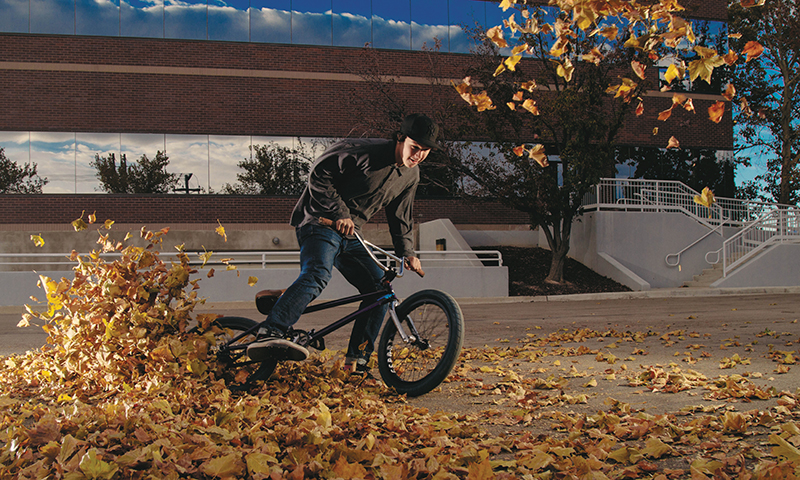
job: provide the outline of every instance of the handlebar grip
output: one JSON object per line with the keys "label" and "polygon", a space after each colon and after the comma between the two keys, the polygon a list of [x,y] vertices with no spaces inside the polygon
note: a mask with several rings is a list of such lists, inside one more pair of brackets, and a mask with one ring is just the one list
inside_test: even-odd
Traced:
{"label": "handlebar grip", "polygon": [[417,273],[421,278],[425,276],[425,274],[424,270],[421,269],[418,271],[414,273]]}
{"label": "handlebar grip", "polygon": [[333,227],[335,223],[331,220],[327,218],[323,217],[318,217],[317,221],[318,219],[319,224],[328,227]]}

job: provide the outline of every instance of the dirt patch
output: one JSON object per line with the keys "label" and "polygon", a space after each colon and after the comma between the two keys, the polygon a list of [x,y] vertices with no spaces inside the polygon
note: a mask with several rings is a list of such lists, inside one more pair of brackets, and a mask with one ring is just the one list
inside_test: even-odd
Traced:
{"label": "dirt patch", "polygon": [[534,247],[516,247],[495,246],[475,248],[475,250],[496,250],[501,252],[504,266],[508,267],[510,296],[537,296],[630,291],[629,288],[607,277],[600,275],[574,259],[568,258],[566,263],[564,272],[565,282],[561,284],[556,284],[545,282],[550,269],[552,255],[550,251],[542,248]]}

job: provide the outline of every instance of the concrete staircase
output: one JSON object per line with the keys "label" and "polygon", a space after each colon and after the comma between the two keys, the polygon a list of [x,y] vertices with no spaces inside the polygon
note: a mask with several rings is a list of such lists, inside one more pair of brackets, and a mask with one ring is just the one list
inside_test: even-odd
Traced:
{"label": "concrete staircase", "polygon": [[723,267],[722,263],[717,263],[706,269],[704,269],[700,275],[694,275],[693,280],[684,283],[683,287],[698,288],[708,288],[711,284],[723,277]]}

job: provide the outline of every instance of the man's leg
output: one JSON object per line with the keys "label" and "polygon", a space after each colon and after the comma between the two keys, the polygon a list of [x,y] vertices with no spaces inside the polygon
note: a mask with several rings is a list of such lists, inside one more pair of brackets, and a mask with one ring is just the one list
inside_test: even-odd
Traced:
{"label": "man's leg", "polygon": [[[274,306],[267,320],[267,326],[285,333],[295,324],[310,302],[317,298],[330,280],[335,259],[342,246],[342,237],[332,229],[316,225],[306,225],[296,230],[300,248],[301,274],[295,281],[281,296]],[[294,356],[290,359],[301,360],[309,355],[305,348],[298,349],[284,338],[279,341],[268,339],[252,345],[248,348],[248,354],[252,359],[259,360],[271,355],[270,349],[277,347],[297,350],[295,352],[286,352]]]}
{"label": "man's leg", "polygon": [[[360,293],[368,293],[376,291],[379,287],[384,272],[372,260],[362,246],[357,240],[348,240],[342,252],[336,260],[335,264],[337,268],[348,281],[357,288]],[[366,315],[356,319],[352,331],[347,352],[347,362],[360,362],[364,369],[372,353],[382,323],[388,309],[388,304],[372,310]],[[365,307],[371,303],[364,301],[360,307]]]}

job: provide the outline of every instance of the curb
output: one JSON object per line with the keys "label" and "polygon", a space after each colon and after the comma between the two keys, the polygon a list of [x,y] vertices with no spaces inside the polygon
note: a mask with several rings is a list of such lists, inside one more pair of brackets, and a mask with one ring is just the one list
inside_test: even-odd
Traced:
{"label": "curb", "polygon": [[[561,295],[537,296],[491,297],[467,297],[457,298],[458,303],[463,305],[494,304],[505,304],[553,302],[590,301],[655,298],[670,298],[693,297],[771,295],[784,294],[800,294],[800,286],[788,287],[752,287],[730,288],[670,288],[641,291],[597,293]],[[238,301],[236,302],[208,302],[197,307],[198,311],[204,312],[218,310],[245,309],[256,309],[253,301]],[[25,306],[0,306],[0,314],[21,314],[26,311]]]}

